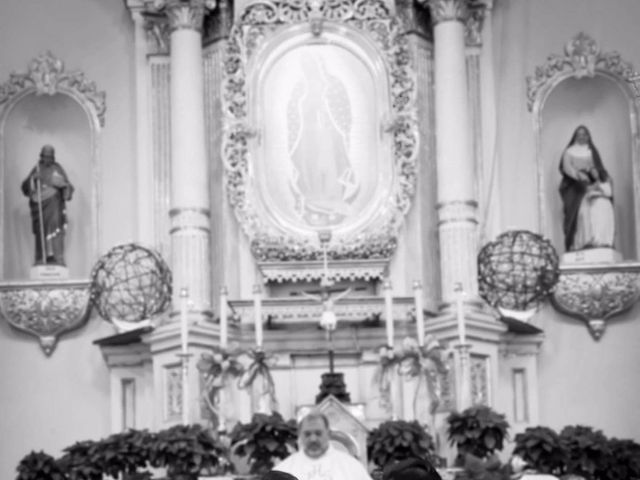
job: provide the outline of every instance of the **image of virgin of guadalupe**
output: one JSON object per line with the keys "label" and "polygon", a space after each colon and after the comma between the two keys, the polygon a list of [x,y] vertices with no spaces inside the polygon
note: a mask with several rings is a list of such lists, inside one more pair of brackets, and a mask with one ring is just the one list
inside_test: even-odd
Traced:
{"label": "image of virgin of guadalupe", "polygon": [[352,211],[352,203],[359,191],[359,182],[350,162],[349,151],[350,132],[352,120],[349,95],[342,81],[327,71],[321,58],[312,55],[301,58],[302,77],[294,86],[287,105],[288,153],[292,168],[289,186],[294,198],[294,209],[299,218],[312,227],[323,227],[339,225]]}
{"label": "image of virgin of guadalupe", "polygon": [[591,248],[612,247],[614,243],[615,225],[612,184],[610,177],[592,140],[591,134],[585,125],[580,125],[576,129],[562,155],[559,167],[562,177],[559,189],[563,204],[563,229],[565,237],[565,248],[567,252]]}

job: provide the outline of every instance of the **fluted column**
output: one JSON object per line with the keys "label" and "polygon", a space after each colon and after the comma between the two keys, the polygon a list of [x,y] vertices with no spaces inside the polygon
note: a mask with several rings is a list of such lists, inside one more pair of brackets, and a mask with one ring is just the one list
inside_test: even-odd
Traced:
{"label": "fluted column", "polygon": [[436,145],[438,193],[438,225],[440,242],[442,294],[443,302],[450,303],[455,299],[454,288],[460,282],[468,296],[477,296],[477,233],[478,229],[475,181],[475,168],[472,150],[472,133],[468,95],[465,50],[465,21],[468,11],[465,0],[427,0],[434,24],[434,61]]}
{"label": "fluted column", "polygon": [[171,117],[171,193],[170,226],[174,292],[174,312],[179,304],[179,293],[182,288],[188,288],[190,317],[211,317],[210,258],[210,214],[209,171],[206,152],[203,81],[202,44],[202,27],[205,11],[216,4],[206,0],[164,0],[162,3],[170,25],[170,61],[171,83],[170,89]]}

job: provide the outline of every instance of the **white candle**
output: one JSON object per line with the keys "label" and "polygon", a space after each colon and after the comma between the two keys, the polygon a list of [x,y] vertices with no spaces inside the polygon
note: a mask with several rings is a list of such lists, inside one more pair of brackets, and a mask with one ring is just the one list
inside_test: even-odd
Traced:
{"label": "white candle", "polygon": [[460,344],[464,345],[466,342],[466,330],[464,312],[464,308],[463,299],[464,293],[461,283],[457,283],[454,289],[456,293],[456,308],[458,331]]}
{"label": "white candle", "polygon": [[393,316],[392,293],[392,288],[390,280],[387,279],[383,284],[385,305],[385,317],[386,327],[387,345],[392,348],[394,344],[394,331]]}
{"label": "white candle", "polygon": [[181,346],[182,354],[188,354],[188,298],[189,296],[187,288],[183,287],[180,291],[180,311],[181,333]]}
{"label": "white candle", "polygon": [[261,288],[259,284],[255,284],[253,289],[254,299],[254,313],[255,325],[256,347],[262,347],[263,341],[262,309]]}
{"label": "white candle", "polygon": [[222,286],[220,290],[220,324],[219,328],[220,342],[220,348],[227,348],[228,342],[228,325],[227,302],[227,297],[228,293],[226,287]]}
{"label": "white candle", "polygon": [[421,348],[424,344],[424,316],[423,305],[422,290],[422,286],[420,281],[414,281],[413,286],[414,294],[414,298],[416,313],[416,320],[417,336],[418,344]]}

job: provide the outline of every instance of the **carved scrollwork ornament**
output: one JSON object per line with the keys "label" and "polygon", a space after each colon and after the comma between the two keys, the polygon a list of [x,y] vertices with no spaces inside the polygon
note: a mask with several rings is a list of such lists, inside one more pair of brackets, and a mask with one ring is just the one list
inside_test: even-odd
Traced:
{"label": "carved scrollwork ornament", "polygon": [[559,281],[551,298],[554,307],[561,312],[586,322],[590,333],[595,340],[599,340],[605,331],[607,321],[612,317],[627,311],[640,297],[640,265],[616,267],[610,267],[599,269],[575,269],[561,273]]}
{"label": "carved scrollwork ornament", "polygon": [[631,64],[623,60],[618,52],[602,53],[596,41],[587,34],[580,32],[565,44],[564,55],[553,54],[548,57],[546,64],[536,67],[533,75],[527,77],[527,104],[530,111],[540,107],[546,94],[560,81],[565,78],[572,77],[578,78],[594,76],[597,72],[617,77],[626,82],[634,97],[636,105],[640,106],[640,74],[634,70]]}
{"label": "carved scrollwork ornament", "polygon": [[104,126],[105,122],[106,102],[105,103],[106,94],[97,90],[95,82],[87,80],[84,73],[80,71],[66,72],[63,61],[57,58],[49,51],[32,60],[29,64],[27,73],[22,74],[12,73],[9,80],[0,86],[0,106],[20,96],[33,92],[37,95],[54,95],[60,93],[68,94],[80,102],[84,107],[88,107],[95,116],[100,126]]}
{"label": "carved scrollwork ornament", "polygon": [[48,357],[53,351],[60,336],[64,333],[79,328],[87,322],[91,311],[90,300],[90,290],[88,282],[66,282],[61,284],[49,285],[18,285],[4,284],[0,290],[0,313],[12,327],[37,337],[44,352]]}

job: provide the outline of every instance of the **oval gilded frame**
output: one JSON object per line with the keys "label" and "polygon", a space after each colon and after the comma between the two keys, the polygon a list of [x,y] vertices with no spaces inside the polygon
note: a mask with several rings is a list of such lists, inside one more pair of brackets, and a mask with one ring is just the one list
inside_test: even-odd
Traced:
{"label": "oval gilded frame", "polygon": [[[376,0],[311,2],[258,2],[247,7],[232,30],[224,62],[223,96],[224,126],[222,153],[225,168],[228,199],[250,243],[253,255],[259,262],[319,260],[325,252],[320,237],[331,234],[326,253],[333,259],[389,259],[395,250],[399,228],[410,207],[416,180],[418,136],[415,103],[415,82],[407,41],[396,18],[391,16],[383,2]],[[322,185],[302,180],[305,175],[309,178],[328,178]]]}

